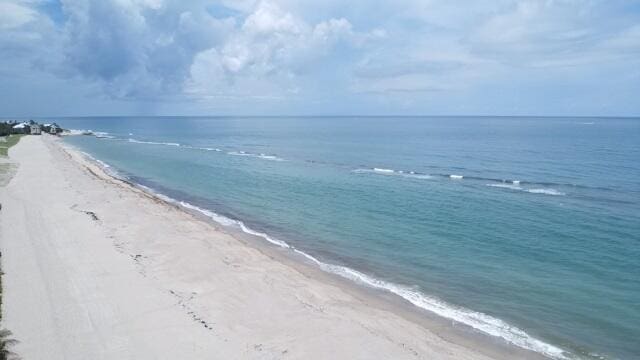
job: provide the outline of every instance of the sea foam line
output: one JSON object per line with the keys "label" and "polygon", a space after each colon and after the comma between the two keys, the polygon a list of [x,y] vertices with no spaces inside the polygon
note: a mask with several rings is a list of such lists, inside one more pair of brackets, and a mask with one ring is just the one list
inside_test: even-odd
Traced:
{"label": "sea foam line", "polygon": [[[502,180],[503,182],[486,184],[486,186],[509,189],[512,190],[526,192],[534,194],[541,194],[555,196],[564,196],[567,194],[552,188],[523,188],[520,180]],[[433,175],[422,174],[411,171],[394,170],[392,169],[373,167],[375,168],[361,168],[353,170],[354,173],[366,173],[390,176],[399,176],[422,179],[431,179]],[[448,178],[452,180],[461,180],[465,179],[476,180],[492,180],[499,181],[499,180],[477,177],[465,177],[464,175],[452,174],[441,174],[436,176]],[[532,186],[536,185],[541,186],[538,184],[526,182]]]}
{"label": "sea foam line", "polygon": [[120,180],[126,180],[126,176],[125,176],[120,173],[114,168],[101,160],[94,157],[88,153],[78,150],[74,147],[70,145],[67,145],[77,150],[78,151],[92,162],[98,165],[104,172],[110,176]]}
{"label": "sea foam line", "polygon": [[262,238],[272,244],[291,250],[307,259],[324,271],[334,274],[362,285],[389,292],[401,297],[415,306],[434,313],[440,316],[462,323],[487,334],[501,338],[519,347],[538,352],[556,359],[567,359],[562,349],[532,337],[524,331],[501,320],[482,313],[451,305],[434,297],[428,296],[420,292],[405,286],[380,280],[351,268],[345,266],[332,264],[321,261],[315,257],[290,245],[284,241],[271,237],[265,233],[253,230],[239,220],[234,220],[211,211],[188,203],[169,198],[171,203],[178,204],[183,207],[200,213],[222,225],[233,227],[241,230],[246,233]]}
{"label": "sea foam line", "polygon": [[394,176],[398,176],[410,178],[421,179],[431,179],[432,177],[427,174],[423,174],[412,171],[397,170],[381,168],[374,167],[369,169],[356,169],[352,171],[355,173],[368,173],[381,175]]}
{"label": "sea foam line", "polygon": [[173,142],[163,142],[145,141],[129,138],[127,142],[143,144],[157,145],[161,145],[177,147],[189,149],[208,151],[221,152],[222,150],[218,148],[204,147],[199,147],[188,145],[181,144]]}
{"label": "sea foam line", "polygon": [[133,143],[145,144],[156,145],[165,145],[170,146],[179,147],[182,146],[178,143],[170,142],[161,142],[145,141],[137,140],[129,137],[128,142]]}
{"label": "sea foam line", "polygon": [[[207,151],[222,152],[222,150],[218,148],[204,147],[199,147],[172,142],[162,142],[148,141],[138,140],[133,138],[129,138],[125,141],[132,143],[154,145],[160,145],[178,147],[188,149],[200,150]],[[258,158],[266,160],[279,161],[284,161],[286,160],[277,156],[268,154],[260,153],[253,153],[242,151],[231,151],[226,154],[237,156],[244,156]],[[83,131],[79,130],[78,132],[82,132],[82,134],[89,135],[93,135],[99,138],[106,138],[118,140],[124,140],[122,139],[118,139],[111,136],[106,133],[100,133],[88,131]],[[102,134],[104,135],[97,135]]]}
{"label": "sea foam line", "polygon": [[521,191],[530,193],[535,194],[541,194],[555,196],[564,196],[567,194],[552,188],[524,188],[519,186],[519,182],[515,182],[511,183],[507,183],[487,184],[485,185],[491,187],[508,189],[516,191]]}
{"label": "sea foam line", "polygon": [[530,336],[526,332],[499,319],[485,314],[460,307],[453,306],[434,297],[428,296],[406,286],[380,280],[351,268],[345,266],[326,263],[309,254],[290,245],[284,241],[272,237],[265,233],[253,230],[239,220],[232,219],[214,212],[183,201],[179,201],[159,193],[148,187],[137,184],[142,188],[165,201],[199,213],[222,225],[238,229],[248,234],[259,237],[274,245],[290,250],[312,262],[322,270],[365,286],[392,293],[404,299],[413,305],[441,316],[469,326],[484,333],[501,338],[510,343],[519,347],[541,353],[556,359],[567,359],[564,350]]}
{"label": "sea foam line", "polygon": [[[142,184],[134,183],[136,187],[166,202],[201,214],[221,225],[239,229],[248,234],[259,237],[274,245],[290,250],[312,262],[322,270],[366,286],[392,293],[404,299],[413,305],[441,316],[469,326],[484,333],[500,338],[512,344],[525,349],[537,352],[555,359],[568,359],[565,351],[553,345],[544,342],[531,336],[524,331],[501,320],[483,313],[451,305],[434,297],[429,296],[405,286],[381,280],[345,266],[332,264],[321,261],[315,257],[290,245],[284,241],[272,237],[265,233],[253,230],[239,220],[232,219],[214,212],[194,205],[187,202],[174,199]],[[88,154],[84,153],[90,159],[95,161],[99,166],[111,168],[108,164],[100,161]]]}
{"label": "sea foam line", "polygon": [[258,153],[251,153],[243,151],[231,151],[227,153],[227,154],[235,156],[239,156],[252,157],[258,158],[266,160],[277,161],[284,161],[284,159],[274,155],[271,155],[262,153],[256,154]]}

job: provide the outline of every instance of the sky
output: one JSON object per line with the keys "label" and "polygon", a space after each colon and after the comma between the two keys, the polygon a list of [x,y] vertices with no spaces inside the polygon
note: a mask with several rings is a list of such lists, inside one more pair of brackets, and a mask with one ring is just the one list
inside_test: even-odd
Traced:
{"label": "sky", "polygon": [[561,116],[640,116],[640,0],[349,0],[0,0],[0,116],[9,117],[144,115],[505,115]]}

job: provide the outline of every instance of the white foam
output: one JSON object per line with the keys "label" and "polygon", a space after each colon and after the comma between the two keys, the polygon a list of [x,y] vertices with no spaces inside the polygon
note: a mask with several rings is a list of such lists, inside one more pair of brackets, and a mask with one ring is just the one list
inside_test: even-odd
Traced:
{"label": "white foam", "polygon": [[564,360],[568,358],[562,349],[534,338],[522,330],[496,318],[483,313],[451,305],[435,297],[429,296],[409,287],[380,280],[358,271],[345,266],[332,264],[323,262],[311,255],[295,248],[281,240],[275,239],[264,233],[249,228],[241,221],[226,217],[183,201],[179,201],[159,193],[148,187],[141,185],[137,186],[168,202],[202,214],[222,225],[237,228],[244,232],[264,239],[270,243],[280,247],[288,249],[310,261],[321,269],[325,271],[366,286],[392,293],[406,300],[415,306],[466,325],[490,335],[501,338],[510,343],[525,349],[534,351],[555,359]]}
{"label": "white foam", "polygon": [[259,154],[251,153],[243,151],[232,151],[227,153],[230,155],[237,156],[241,156],[258,158],[266,160],[277,161],[284,161],[284,159],[276,156],[262,153]]}
{"label": "white foam", "polygon": [[121,174],[111,166],[105,162],[96,158],[89,154],[83,151],[78,151],[82,154],[90,161],[97,165],[108,175],[121,180],[125,179],[126,177]]}
{"label": "white foam", "polygon": [[106,138],[111,139],[115,137],[106,132],[93,132],[93,135],[98,138]]}
{"label": "white foam", "polygon": [[377,168],[373,168],[373,171],[376,172],[388,174],[392,174],[396,172],[395,171],[391,169]]}
{"label": "white foam", "polygon": [[144,141],[138,140],[131,138],[129,138],[128,141],[132,143],[146,144],[155,145],[162,145],[179,147],[180,145],[179,143],[167,142],[162,142]]}
{"label": "white foam", "polygon": [[104,168],[110,168],[112,167],[108,164],[100,160],[96,159],[95,160]]}
{"label": "white foam", "polygon": [[538,188],[534,189],[530,189],[526,190],[527,192],[535,194],[541,194],[557,196],[562,196],[566,195],[566,194],[555,189],[551,189]]}
{"label": "white foam", "polygon": [[374,168],[370,169],[356,169],[352,171],[355,173],[371,173],[379,175],[392,176],[398,176],[410,178],[421,179],[431,179],[432,177],[426,174],[420,174],[413,171],[394,170],[390,169],[380,168]]}
{"label": "white foam", "polygon": [[498,183],[494,184],[486,184],[486,186],[501,188],[505,188],[515,190],[523,190],[521,187],[515,184],[501,183]]}
{"label": "white foam", "polygon": [[431,179],[432,177],[432,176],[425,174],[421,174],[412,173],[408,174],[403,174],[403,176],[411,178],[422,179]]}
{"label": "white foam", "polygon": [[87,135],[92,135],[94,134],[92,130],[76,129],[68,129],[63,132],[62,135],[68,136]]}
{"label": "white foam", "polygon": [[296,249],[292,250],[308,259],[324,270],[355,282],[378,289],[390,292],[401,297],[416,306],[435,313],[443,317],[454,320],[493,336],[499,337],[517,346],[538,352],[556,359],[567,359],[563,350],[532,337],[522,330],[494,317],[467,309],[450,305],[434,297],[428,296],[411,288],[377,279],[353,269],[344,266],[325,263],[308,254]]}
{"label": "white foam", "polygon": [[450,178],[455,180],[459,180],[463,179],[463,175],[453,175],[453,174],[449,176]]}
{"label": "white foam", "polygon": [[555,189],[549,188],[548,189],[542,188],[527,189],[521,187],[514,182],[513,184],[505,183],[494,183],[486,184],[486,186],[492,187],[509,189],[514,190],[526,192],[534,194],[540,194],[556,196],[565,196],[566,194]]}
{"label": "white foam", "polygon": [[514,180],[511,182],[515,185],[521,184],[520,183],[520,181],[518,180]]}
{"label": "white foam", "polygon": [[106,138],[111,139],[115,137],[111,135],[107,132],[103,132],[84,129],[68,129],[70,130],[66,130],[62,133],[61,134],[66,136],[70,136],[85,135],[94,136],[97,138]]}
{"label": "white foam", "polygon": [[186,145],[182,145],[181,147],[198,150],[209,151],[221,152],[222,150],[217,148],[201,147],[197,147]]}

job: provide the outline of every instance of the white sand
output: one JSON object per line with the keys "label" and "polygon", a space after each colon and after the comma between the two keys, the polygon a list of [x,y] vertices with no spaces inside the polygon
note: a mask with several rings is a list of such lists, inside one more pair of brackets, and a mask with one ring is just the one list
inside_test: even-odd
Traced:
{"label": "white sand", "polygon": [[[339,284],[305,272],[219,230],[215,226],[149,196],[123,182],[110,178],[76,152],[65,150],[50,136],[25,136],[10,152],[10,157],[19,164],[16,175],[6,187],[0,188],[0,243],[4,273],[3,326],[11,330],[20,343],[12,349],[24,359],[290,359],[485,359],[490,352],[445,340],[419,322],[411,320]],[[97,221],[84,211],[96,213]]]}

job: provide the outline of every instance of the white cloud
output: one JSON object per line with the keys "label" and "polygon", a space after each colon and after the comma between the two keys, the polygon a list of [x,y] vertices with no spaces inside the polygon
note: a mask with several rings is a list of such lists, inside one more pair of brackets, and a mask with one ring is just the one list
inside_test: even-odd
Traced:
{"label": "white cloud", "polygon": [[36,17],[36,12],[30,8],[13,2],[5,1],[0,1],[0,29],[3,30],[14,29],[34,20]]}
{"label": "white cloud", "polygon": [[382,36],[379,31],[372,33],[359,33],[354,31],[350,22],[343,18],[332,18],[315,24],[309,24],[299,17],[281,9],[276,3],[261,1],[247,17],[240,27],[233,32],[222,46],[202,52],[196,58],[191,70],[191,80],[188,87],[190,94],[209,94],[213,93],[244,94],[250,92],[257,96],[264,96],[271,94],[277,97],[299,93],[301,84],[296,81],[296,77],[312,70],[341,40],[354,47],[360,46],[369,39]]}
{"label": "white cloud", "polygon": [[[346,5],[340,0],[312,0],[303,2],[292,0],[63,0],[55,15],[48,12],[58,3],[45,0],[0,0],[0,25],[1,77],[17,76],[33,69],[55,75],[72,83],[84,82],[101,96],[130,101],[160,102],[166,99],[218,103],[243,99],[284,104],[300,100],[310,103],[327,103],[348,98],[375,105],[386,95],[385,107],[401,97],[401,106],[420,104],[420,100],[436,93],[481,96],[491,87],[503,98],[515,78],[520,79],[522,90],[533,84],[539,88],[540,74],[545,74],[544,81],[557,85],[591,78],[594,90],[604,68],[626,74],[640,65],[640,12],[624,0],[481,0],[470,2],[435,0],[400,0],[391,2],[355,0]],[[633,88],[637,78],[619,76],[626,89]]]}

